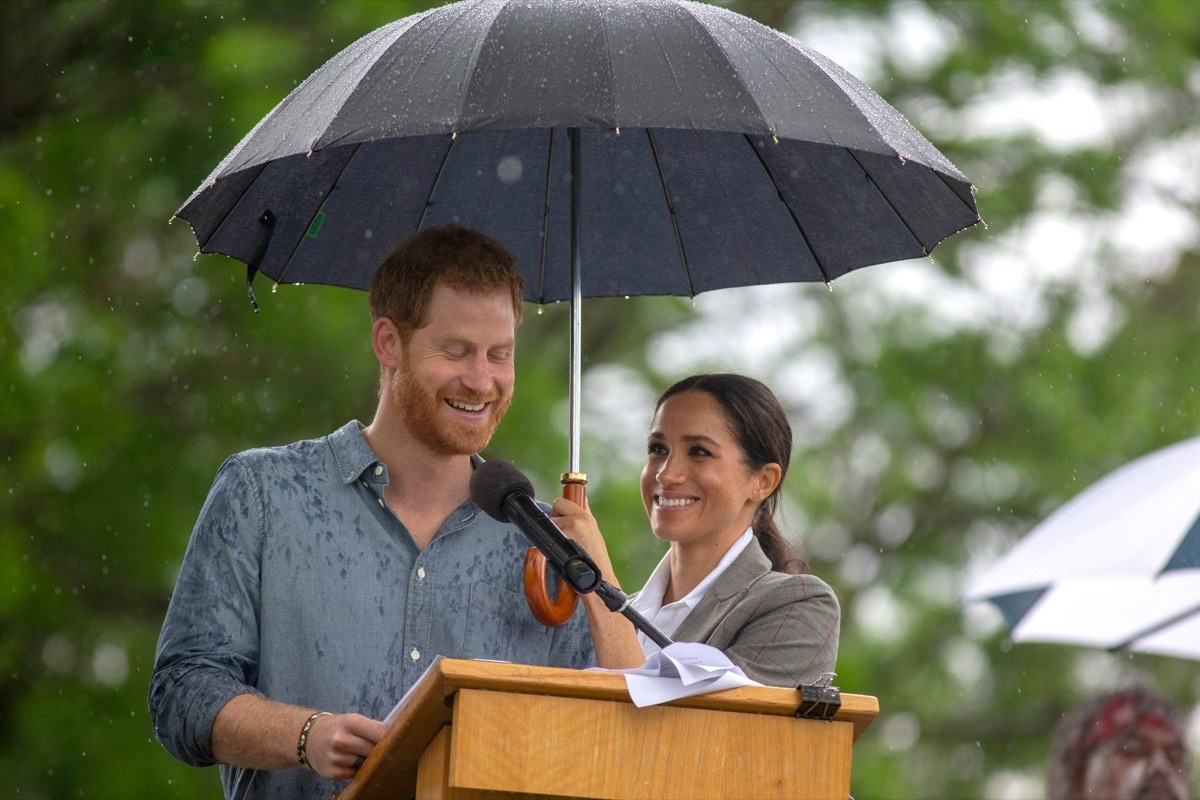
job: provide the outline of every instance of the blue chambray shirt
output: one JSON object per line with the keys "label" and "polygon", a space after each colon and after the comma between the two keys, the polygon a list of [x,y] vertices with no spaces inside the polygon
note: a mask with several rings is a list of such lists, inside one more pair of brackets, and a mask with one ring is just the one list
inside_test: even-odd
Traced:
{"label": "blue chambray shirt", "polygon": [[[231,457],[221,466],[192,535],[159,639],[148,701],[158,740],[175,757],[196,766],[213,764],[209,738],[216,713],[235,695],[251,692],[286,703],[383,719],[437,655],[574,668],[592,667],[596,660],[581,603],[574,618],[561,628],[548,628],[535,621],[523,597],[522,564],[528,541],[515,526],[494,521],[469,500],[453,512],[423,551],[419,551],[403,525],[381,500],[388,473],[369,447],[356,420],[328,436],[282,447],[255,449]],[[257,771],[220,766],[228,798],[328,798],[343,787],[303,768]]]}

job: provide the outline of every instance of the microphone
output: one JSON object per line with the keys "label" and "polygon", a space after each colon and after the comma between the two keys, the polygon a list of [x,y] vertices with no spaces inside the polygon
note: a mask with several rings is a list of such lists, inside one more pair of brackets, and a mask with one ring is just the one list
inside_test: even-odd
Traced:
{"label": "microphone", "polygon": [[599,569],[582,548],[562,532],[535,502],[533,486],[527,477],[513,465],[504,461],[492,460],[477,466],[470,481],[470,498],[491,517],[501,522],[512,522],[523,532],[559,573],[567,584],[579,594],[595,592],[610,611],[620,613],[661,648],[669,646],[673,641],[630,605],[629,598],[618,588],[602,579]]}
{"label": "microphone", "polygon": [[595,591],[602,581],[599,569],[582,548],[562,532],[535,502],[533,486],[527,477],[513,465],[499,460],[490,460],[476,467],[470,482],[470,498],[488,515],[501,522],[513,522],[545,556],[572,589],[581,594]]}

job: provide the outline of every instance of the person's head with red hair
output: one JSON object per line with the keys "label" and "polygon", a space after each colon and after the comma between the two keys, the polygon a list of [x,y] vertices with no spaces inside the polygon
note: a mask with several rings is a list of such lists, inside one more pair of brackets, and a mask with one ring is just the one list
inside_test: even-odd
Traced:
{"label": "person's head with red hair", "polygon": [[1162,798],[1166,800],[1188,800],[1191,757],[1186,744],[1180,715],[1170,701],[1143,687],[1133,687],[1091,698],[1081,704],[1063,719],[1055,732],[1047,778],[1047,791],[1051,800],[1138,800],[1142,798]]}

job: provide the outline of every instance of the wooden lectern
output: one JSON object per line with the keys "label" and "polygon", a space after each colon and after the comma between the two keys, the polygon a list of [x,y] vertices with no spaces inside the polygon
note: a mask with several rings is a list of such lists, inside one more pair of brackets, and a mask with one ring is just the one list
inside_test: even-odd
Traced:
{"label": "wooden lectern", "polygon": [[336,800],[424,799],[477,800],[504,798],[681,798],[826,798],[844,800],[849,796],[852,744],[879,712],[875,697],[844,694],[832,720],[796,718],[802,695],[798,690],[747,686],[639,709],[630,702],[623,674],[439,658],[404,698],[388,733]]}

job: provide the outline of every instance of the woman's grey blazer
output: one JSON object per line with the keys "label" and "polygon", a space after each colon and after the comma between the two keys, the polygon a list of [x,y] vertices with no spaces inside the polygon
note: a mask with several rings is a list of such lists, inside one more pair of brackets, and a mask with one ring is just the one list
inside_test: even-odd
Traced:
{"label": "woman's grey blazer", "polygon": [[822,674],[835,671],[840,625],[840,605],[831,587],[813,574],[791,575],[771,571],[770,562],[755,538],[717,580],[675,632],[674,641],[701,642],[720,649],[751,678],[766,685],[793,688],[802,683],[815,683]]}

